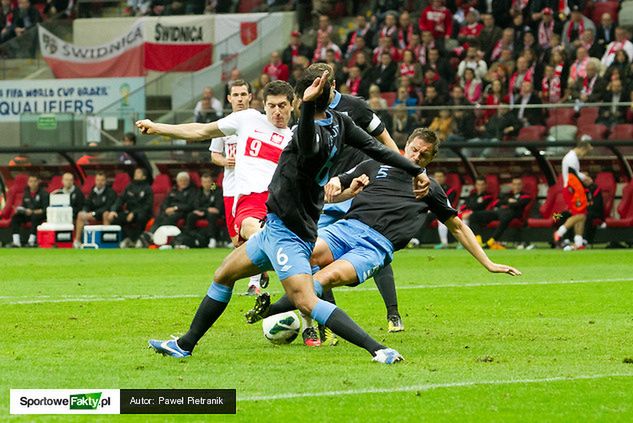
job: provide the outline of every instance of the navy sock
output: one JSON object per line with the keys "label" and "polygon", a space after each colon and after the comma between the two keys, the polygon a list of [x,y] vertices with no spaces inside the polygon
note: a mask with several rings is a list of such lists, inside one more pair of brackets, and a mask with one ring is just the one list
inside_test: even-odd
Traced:
{"label": "navy sock", "polygon": [[199,341],[213,324],[222,314],[225,310],[231,297],[232,289],[223,285],[217,284],[213,282],[207,294],[202,301],[193,319],[188,332],[183,336],[178,339],[177,343],[183,350],[191,352]]}
{"label": "navy sock", "polygon": [[374,280],[386,306],[388,315],[399,315],[397,297],[393,272],[391,265],[389,264],[379,271],[374,276]]}
{"label": "navy sock", "polygon": [[263,317],[266,317],[285,312],[295,310],[296,306],[289,299],[285,293],[281,298],[274,303],[270,305],[267,315]]}

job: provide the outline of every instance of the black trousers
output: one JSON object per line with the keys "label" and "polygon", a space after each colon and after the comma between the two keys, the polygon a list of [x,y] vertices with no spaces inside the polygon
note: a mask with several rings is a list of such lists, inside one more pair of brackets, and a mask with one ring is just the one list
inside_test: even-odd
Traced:
{"label": "black trousers", "polygon": [[213,213],[205,212],[204,216],[199,216],[192,212],[187,215],[185,229],[188,231],[196,231],[196,223],[200,220],[208,220],[208,225],[206,229],[206,233],[209,237],[217,240],[220,239],[220,233],[221,227],[217,223],[220,216],[219,213]]}
{"label": "black trousers", "polygon": [[167,215],[166,213],[161,213],[155,220],[150,230],[153,234],[158,227],[167,225],[171,225],[175,226],[180,219],[184,219],[185,217],[184,213],[180,212],[175,212],[171,215]]}
{"label": "black trousers", "polygon": [[45,214],[33,214],[29,216],[23,213],[15,213],[11,220],[11,230],[12,234],[19,234],[21,225],[25,224],[30,222],[32,226],[29,235],[33,234],[34,236],[37,232],[37,226],[45,222],[46,216]]}
{"label": "black trousers", "polygon": [[133,241],[139,240],[138,239],[145,229],[145,227],[151,216],[149,214],[139,213],[135,213],[132,221],[128,223],[127,217],[130,213],[126,211],[118,212],[118,217],[111,224],[122,226],[123,238],[129,238]]}
{"label": "black trousers", "polygon": [[470,224],[473,230],[477,234],[481,234],[484,226],[493,221],[499,220],[499,224],[492,236],[497,241],[503,234],[512,220],[517,217],[515,213],[508,209],[498,209],[500,210],[478,211],[473,212],[470,218]]}

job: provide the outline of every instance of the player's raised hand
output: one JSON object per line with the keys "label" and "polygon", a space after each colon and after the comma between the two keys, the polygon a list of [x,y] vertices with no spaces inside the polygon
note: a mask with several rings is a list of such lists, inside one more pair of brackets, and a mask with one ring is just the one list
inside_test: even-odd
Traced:
{"label": "player's raised hand", "polygon": [[306,102],[315,101],[322,93],[328,77],[329,72],[325,70],[321,77],[317,77],[313,82],[312,85],[305,90],[303,96],[303,101]]}
{"label": "player's raised hand", "polygon": [[416,176],[416,177],[413,181],[413,191],[417,199],[419,199],[427,195],[429,191],[430,187],[430,181],[428,177],[425,172]]}
{"label": "player's raised hand", "polygon": [[329,203],[329,202],[333,202],[334,197],[340,194],[342,191],[340,180],[338,177],[334,177],[326,184],[324,188],[325,196],[325,201]]}
{"label": "player's raised hand", "polygon": [[156,128],[156,124],[152,121],[149,119],[144,119],[136,122],[135,124],[142,134],[146,134],[148,135],[155,134],[158,132]]}
{"label": "player's raised hand", "polygon": [[363,175],[353,179],[350,185],[350,189],[352,194],[355,196],[361,192],[369,183],[369,178],[367,175],[363,174]]}
{"label": "player's raised hand", "polygon": [[488,266],[487,270],[492,273],[505,273],[511,276],[519,276],[522,274],[519,270],[507,265],[493,263],[489,266]]}

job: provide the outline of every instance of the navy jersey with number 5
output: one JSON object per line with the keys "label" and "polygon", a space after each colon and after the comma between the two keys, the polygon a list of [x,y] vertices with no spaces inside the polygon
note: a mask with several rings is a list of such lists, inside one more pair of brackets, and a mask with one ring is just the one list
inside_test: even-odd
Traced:
{"label": "navy jersey with number 5", "polygon": [[359,220],[380,233],[390,240],[396,250],[404,248],[410,240],[421,228],[424,223],[420,216],[429,211],[433,212],[442,223],[458,213],[451,207],[445,192],[435,180],[430,178],[431,185],[428,195],[421,199],[416,199],[413,193],[411,176],[399,169],[386,165],[382,165],[374,160],[367,160],[348,172],[339,176],[343,188],[349,187],[353,179],[363,174],[367,175],[370,179],[369,185],[355,197],[348,212],[343,218]]}
{"label": "navy jersey with number 5", "polygon": [[272,180],[269,186],[268,211],[277,215],[289,229],[304,241],[315,242],[317,235],[317,224],[323,205],[323,187],[334,174],[330,171],[336,163],[344,144],[360,149],[372,158],[401,169],[411,178],[423,172],[422,168],[395,152],[388,149],[376,141],[367,133],[355,125],[351,118],[335,111],[328,110],[326,119],[315,121],[315,102],[303,102],[299,123],[292,140],[283,152]]}

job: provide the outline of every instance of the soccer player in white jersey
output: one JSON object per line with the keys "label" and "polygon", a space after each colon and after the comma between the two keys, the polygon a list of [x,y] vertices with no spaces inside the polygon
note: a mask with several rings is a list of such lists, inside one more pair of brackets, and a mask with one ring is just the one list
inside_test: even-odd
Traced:
{"label": "soccer player in white jersey", "polygon": [[[229,235],[234,246],[237,247],[241,243],[235,226],[234,205],[234,201],[237,189],[236,184],[235,169],[238,138],[235,134],[213,139],[209,149],[211,152],[211,160],[213,164],[224,167],[223,189],[226,223]],[[243,80],[240,79],[230,82],[227,99],[232,108],[232,112],[238,112],[249,108],[252,97],[252,89],[249,83]],[[249,295],[258,295],[260,288],[260,279],[268,277],[265,274],[252,276],[249,281],[248,292]]]}
{"label": "soccer player in white jersey", "polygon": [[[232,209],[236,237],[243,242],[261,229],[261,222],[267,214],[266,202],[268,197],[268,187],[277,166],[281,153],[292,138],[292,132],[288,127],[294,96],[293,88],[285,81],[272,81],[263,89],[265,116],[253,109],[237,111],[217,121],[209,123],[192,123],[173,125],[153,122],[147,119],[135,123],[145,133],[196,141],[233,135],[237,138],[235,146],[234,165],[234,203]],[[232,210],[226,209],[227,215]]]}

